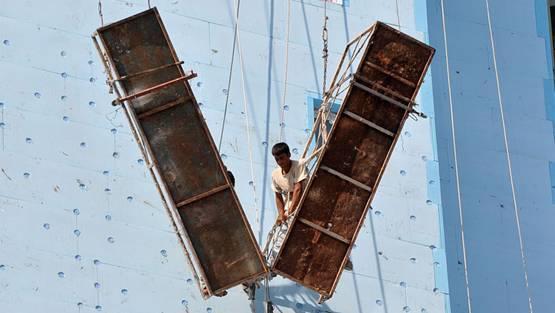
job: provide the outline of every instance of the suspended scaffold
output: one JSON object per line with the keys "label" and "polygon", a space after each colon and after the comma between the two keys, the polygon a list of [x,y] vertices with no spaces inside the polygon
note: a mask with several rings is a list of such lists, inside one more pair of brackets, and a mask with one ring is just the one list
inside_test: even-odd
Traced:
{"label": "suspended scaffold", "polygon": [[265,275],[267,271],[264,259],[246,218],[189,84],[188,80],[197,75],[193,73],[185,73],[166,32],[157,9],[153,8],[133,16],[98,29],[92,37],[105,66],[109,81],[118,96],[114,104],[122,106],[164,202],[203,296],[220,295],[229,288]]}
{"label": "suspended scaffold", "polygon": [[[267,277],[268,268],[233,188],[188,82],[197,74],[184,72],[168,37],[157,10],[154,8],[98,29],[92,37],[105,65],[109,83],[118,96],[113,104],[122,106],[173,223],[194,276],[204,297],[221,294],[228,288]],[[305,162],[313,165],[310,178],[277,256],[271,266],[273,271],[320,293],[322,302],[332,296],[403,126],[410,114],[424,116],[415,111],[415,99],[435,50],[379,21],[347,44],[329,89],[324,90],[324,99],[311,134],[302,155]],[[332,120],[331,105],[342,99],[342,103],[330,130],[327,123]],[[324,36],[324,54],[327,58],[327,36]],[[356,71],[352,73],[354,63],[358,63]]]}
{"label": "suspended scaffold", "polygon": [[[276,260],[271,270],[320,293],[322,302],[332,296],[364,220],[399,135],[406,120],[412,114],[422,115],[414,111],[414,101],[434,53],[434,49],[379,21],[349,43],[346,48],[330,87],[324,94],[324,102],[318,114],[316,123],[303,154],[306,162],[316,159],[312,174]],[[331,106],[346,91],[343,101],[330,131],[326,128]],[[357,61],[358,67],[354,74],[350,74],[351,67]],[[313,150],[308,157],[309,147]]]}

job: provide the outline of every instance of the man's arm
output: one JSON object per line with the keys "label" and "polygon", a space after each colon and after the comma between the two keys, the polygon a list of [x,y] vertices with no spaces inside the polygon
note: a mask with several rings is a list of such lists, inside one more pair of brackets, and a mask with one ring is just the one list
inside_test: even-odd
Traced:
{"label": "man's arm", "polygon": [[284,202],[281,193],[277,192],[275,192],[275,196],[276,206],[278,210],[278,222],[280,223],[284,220],[285,214]]}
{"label": "man's arm", "polygon": [[288,215],[292,215],[297,209],[297,206],[300,201],[301,195],[302,195],[303,187],[302,185],[303,181],[298,181],[300,182],[295,183],[294,188],[293,195],[290,208],[290,212],[288,212]]}

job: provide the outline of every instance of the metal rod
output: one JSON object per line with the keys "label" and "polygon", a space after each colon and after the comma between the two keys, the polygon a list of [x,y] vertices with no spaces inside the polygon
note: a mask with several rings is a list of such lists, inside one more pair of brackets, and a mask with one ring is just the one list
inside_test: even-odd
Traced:
{"label": "metal rod", "polygon": [[360,33],[350,41],[347,45],[347,47],[349,46],[353,43],[358,40],[365,35],[370,32],[374,30],[375,26],[376,25],[373,25]]}
{"label": "metal rod", "polygon": [[370,61],[366,60],[365,63],[366,64],[372,68],[377,70],[396,79],[397,80],[411,87],[416,87],[416,84],[392,72],[380,66],[375,64]]}
{"label": "metal rod", "polygon": [[316,135],[316,130],[319,126],[320,120],[322,116],[322,114],[320,110],[318,110],[318,113],[315,121],[312,128],[311,132],[303,150],[303,152],[301,156],[301,158],[304,158],[306,155],[311,145],[311,142],[314,138],[315,133]]}
{"label": "metal rod", "polygon": [[181,103],[183,103],[189,100],[191,98],[189,97],[180,97],[180,98],[174,101],[167,103],[163,105],[157,106],[151,109],[140,114],[138,114],[138,118],[141,119],[171,108]]}
{"label": "metal rod", "polygon": [[319,155],[322,151],[324,147],[322,146],[321,146],[315,150],[309,157],[304,160],[306,164],[307,163],[309,162],[315,157]]}
{"label": "metal rod", "polygon": [[193,72],[192,71],[189,75],[183,76],[157,85],[143,90],[131,95],[126,96],[122,98],[119,98],[114,101],[116,104],[135,99],[163,88],[165,88],[175,83],[197,77],[197,74]]}
{"label": "metal rod", "polygon": [[121,81],[125,80],[139,76],[143,76],[143,75],[158,71],[159,70],[174,66],[180,65],[184,63],[183,61],[181,61],[170,64],[163,65],[155,68],[149,69],[139,72],[123,76],[115,80],[116,81]]}
{"label": "metal rod", "polygon": [[303,218],[299,217],[298,221],[327,235],[348,245],[352,244],[349,240],[344,237],[329,230],[321,226]]}
{"label": "metal rod", "polygon": [[351,118],[364,124],[387,135],[393,137],[396,135],[392,132],[358,115],[352,112],[345,110],[343,113]]}
{"label": "metal rod", "polygon": [[212,189],[206,192],[197,195],[179,202],[175,206],[179,208],[181,207],[192,203],[205,198],[213,195],[222,191],[231,188],[229,187],[231,186],[226,184]]}
{"label": "metal rod", "polygon": [[398,93],[398,92],[392,90],[378,83],[373,82],[368,79],[365,77],[359,74],[355,74],[356,79],[368,84],[377,89],[380,89],[386,92],[407,102],[411,102],[411,99]]}
{"label": "metal rod", "polygon": [[[392,94],[392,95],[410,103],[414,106],[418,106],[418,103],[415,102],[409,98],[402,95],[388,88],[376,83],[370,81],[364,77],[356,73],[355,77],[356,79],[364,82],[369,84],[378,89],[380,89],[388,93]],[[415,108],[411,108],[411,113],[413,113],[423,118],[427,118],[427,115],[414,109]]]}
{"label": "metal rod", "polygon": [[326,166],[321,165],[320,168],[321,169],[348,182],[356,186],[369,192],[371,192],[372,188],[352,178],[337,171]]}
{"label": "metal rod", "polygon": [[378,97],[383,100],[391,103],[403,109],[408,110],[410,110],[408,106],[392,98],[385,95],[355,81],[353,81],[353,85],[373,95]]}
{"label": "metal rod", "polygon": [[[366,51],[369,45],[370,44],[366,45],[366,41],[371,37],[375,29],[375,26],[372,26],[359,35],[359,36],[348,44],[345,48],[333,79],[330,86],[334,86],[341,71],[343,67],[343,63],[347,54],[349,54],[351,44],[356,41],[356,44],[354,48],[354,54],[351,56],[349,61],[341,77],[344,77],[348,70],[351,66],[360,52],[362,48],[366,47]],[[364,36],[364,35],[368,35],[364,39],[362,44],[360,48],[358,47],[360,42]],[[360,69],[362,64],[360,62],[358,68]],[[359,72],[359,70],[356,71]]]}
{"label": "metal rod", "polygon": [[[353,74],[348,74],[348,75],[344,77],[338,82],[334,85],[329,87],[331,88],[328,89],[328,94],[330,94],[330,95],[342,86],[345,82],[349,80]],[[333,101],[336,97],[337,95],[333,97],[330,96],[329,99],[327,98],[326,97],[327,101]]]}

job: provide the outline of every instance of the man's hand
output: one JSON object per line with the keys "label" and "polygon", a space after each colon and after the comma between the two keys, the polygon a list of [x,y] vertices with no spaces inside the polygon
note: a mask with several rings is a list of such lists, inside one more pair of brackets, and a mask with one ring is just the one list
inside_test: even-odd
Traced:
{"label": "man's hand", "polygon": [[286,218],[286,213],[280,213],[282,212],[278,213],[277,221],[276,221],[278,225],[280,225],[285,221],[287,217]]}
{"label": "man's hand", "polygon": [[297,209],[299,204],[303,188],[302,184],[302,180],[301,182],[295,183],[294,188],[292,199],[291,203],[289,207],[289,215],[293,215]]}
{"label": "man's hand", "polygon": [[284,202],[282,197],[280,193],[276,192],[275,195],[276,205],[278,212],[278,217],[276,222],[279,224],[280,224],[285,220],[286,214]]}

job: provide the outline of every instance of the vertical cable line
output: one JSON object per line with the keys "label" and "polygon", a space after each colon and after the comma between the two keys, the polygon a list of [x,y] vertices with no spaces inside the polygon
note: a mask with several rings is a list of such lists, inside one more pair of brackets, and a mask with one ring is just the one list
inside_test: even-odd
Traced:
{"label": "vertical cable line", "polygon": [[462,201],[460,183],[458,159],[457,155],[456,134],[453,107],[453,98],[452,94],[451,81],[449,57],[446,24],[444,0],[440,0],[441,4],[441,12],[444,44],[448,90],[450,117],[454,159],[457,195],[458,206],[462,248],[463,252],[463,259],[465,282],[467,300],[468,312],[472,313],[472,309],[470,291],[469,283],[468,266],[466,243],[464,227],[464,211]]}
{"label": "vertical cable line", "polygon": [[237,0],[236,5],[236,12],[235,21],[234,34],[230,67],[228,78],[226,98],[224,109],[224,113],[223,117],[218,146],[218,151],[220,151],[222,143],[226,120],[228,108],[230,91],[231,86],[233,69],[235,54],[236,45],[238,32],[239,19],[240,1],[242,0]]}
{"label": "vertical cable line", "polygon": [[497,92],[500,111],[500,115],[502,124],[505,149],[507,160],[507,164],[510,183],[517,230],[522,264],[524,272],[524,278],[528,299],[529,313],[533,313],[533,308],[528,276],[528,268],[521,228],[519,208],[517,203],[515,187],[512,169],[512,165],[508,140],[505,118],[503,98],[502,97],[500,80],[497,62],[495,44],[493,33],[491,16],[490,11],[489,0],[486,0],[486,6],[490,39],[492,50],[493,59],[496,81]]}
{"label": "vertical cable line", "polygon": [[285,53],[284,86],[281,106],[280,109],[280,121],[279,125],[280,129],[280,141],[284,141],[285,134],[284,133],[285,105],[286,101],[286,97],[288,77],[288,72],[289,50],[290,24],[291,6],[291,0],[288,0],[287,15],[287,28],[286,32]]}

